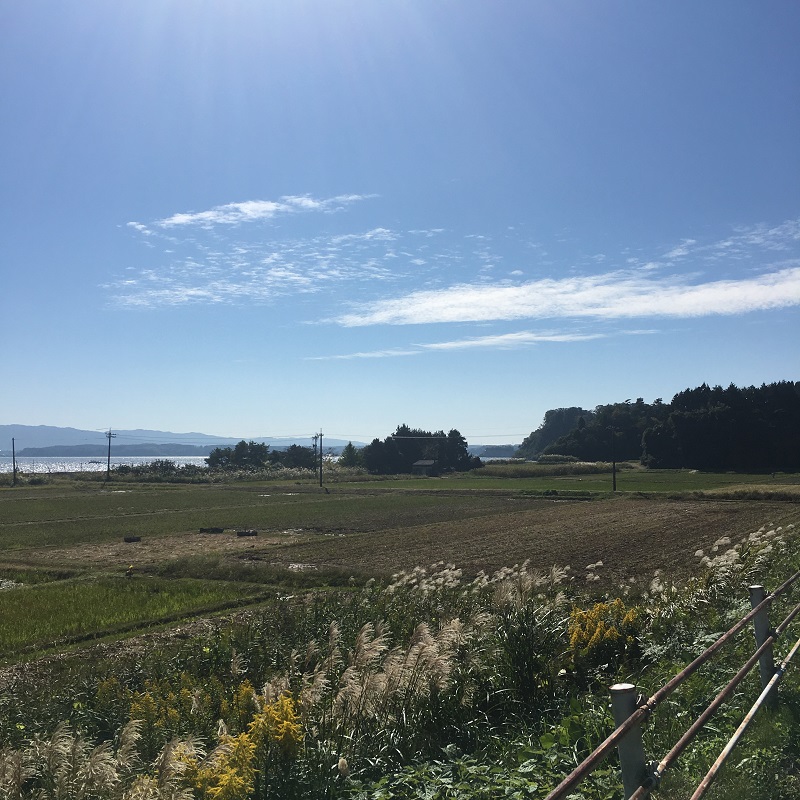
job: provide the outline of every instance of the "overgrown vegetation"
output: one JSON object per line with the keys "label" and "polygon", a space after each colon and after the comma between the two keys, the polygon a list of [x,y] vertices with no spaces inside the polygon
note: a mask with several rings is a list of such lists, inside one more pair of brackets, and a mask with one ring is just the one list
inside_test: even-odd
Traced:
{"label": "overgrown vegetation", "polygon": [[[773,586],[798,567],[795,529],[765,526],[734,541],[723,537],[695,555],[697,577],[677,585],[656,574],[638,591],[625,581],[613,592],[592,596],[592,577],[612,566],[597,560],[578,575],[568,568],[538,571],[524,564],[468,578],[451,563],[411,569],[358,589],[279,597],[230,621],[204,622],[180,638],[163,636],[96,652],[89,659],[74,655],[4,671],[0,699],[0,793],[7,798],[227,798],[469,798],[542,796],[612,730],[605,687],[616,680],[630,679],[650,694],[744,613],[748,586],[754,579]],[[795,678],[783,688],[780,710],[762,718],[771,735],[757,729],[721,779],[717,797],[783,800],[797,791],[795,776],[800,755],[800,702]],[[751,636],[743,635],[718,660],[660,708],[646,731],[647,752],[660,756],[752,650]],[[713,727],[679,763],[656,796],[674,796],[698,779],[759,691],[754,680],[720,713]],[[617,797],[619,780],[613,761],[603,766],[580,788],[581,798]]]}
{"label": "overgrown vegetation", "polygon": [[[574,476],[609,474],[612,472],[612,464],[602,462],[590,463],[564,459],[564,462],[558,461],[546,461],[539,463],[514,462],[510,463],[492,463],[472,471],[473,475],[480,477],[525,478],[537,477]],[[620,470],[632,468],[629,464],[623,462],[616,467]]]}

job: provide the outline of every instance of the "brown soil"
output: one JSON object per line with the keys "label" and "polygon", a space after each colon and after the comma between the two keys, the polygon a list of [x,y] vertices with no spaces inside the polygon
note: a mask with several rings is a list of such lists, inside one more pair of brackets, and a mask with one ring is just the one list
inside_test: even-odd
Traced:
{"label": "brown soil", "polygon": [[715,540],[727,535],[735,543],[763,525],[800,525],[800,507],[792,503],[709,501],[681,501],[621,498],[585,502],[539,501],[534,504],[509,499],[507,511],[450,524],[441,523],[315,542],[300,541],[282,548],[273,557],[325,566],[358,565],[364,569],[384,573],[442,561],[455,563],[467,573],[488,572],[528,560],[535,569],[570,565],[575,573],[584,572],[586,565],[603,560],[602,574],[609,580],[621,581],[630,577],[651,576],[656,569],[676,576],[690,572],[697,566],[696,550],[703,549],[710,554]]}
{"label": "brown soil", "polygon": [[48,548],[13,551],[14,562],[42,566],[56,566],[108,570],[123,569],[132,564],[136,567],[148,567],[174,559],[215,553],[234,556],[257,551],[261,553],[293,540],[298,534],[290,531],[280,534],[260,534],[255,537],[238,537],[235,531],[230,530],[220,534],[201,534],[196,532],[182,532],[154,537],[143,537],[141,541],[129,543],[124,542],[81,544],[66,548]]}
{"label": "brown soil", "polygon": [[14,561],[45,566],[62,566],[117,571],[131,564],[142,569],[174,559],[213,554],[229,559],[263,562],[288,568],[351,569],[362,574],[389,575],[398,570],[444,561],[454,563],[468,574],[494,570],[528,560],[536,569],[570,565],[574,573],[584,575],[586,566],[602,559],[603,584],[651,576],[658,569],[680,578],[697,567],[696,549],[712,555],[713,542],[726,535],[735,543],[763,525],[800,525],[800,505],[786,502],[693,501],[626,497],[587,501],[511,497],[487,497],[485,506],[473,497],[469,503],[426,515],[437,521],[422,523],[426,513],[410,509],[399,518],[371,519],[371,525],[348,530],[323,528],[274,532],[260,531],[257,537],[239,537],[230,529],[219,535],[184,532],[145,538],[137,543],[116,542],[14,552]]}

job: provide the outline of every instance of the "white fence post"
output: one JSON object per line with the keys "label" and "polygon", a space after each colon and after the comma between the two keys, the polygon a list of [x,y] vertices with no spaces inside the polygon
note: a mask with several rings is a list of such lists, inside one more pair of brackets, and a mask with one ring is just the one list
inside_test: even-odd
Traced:
{"label": "white fence post", "polygon": [[[769,646],[759,658],[759,667],[762,689],[766,688],[776,671],[772,646]],[[756,647],[760,647],[771,634],[767,606],[753,617]],[[765,588],[761,585],[753,585],[749,587],[751,608],[757,607],[767,596]],[[768,698],[766,705],[773,710],[777,705],[777,694],[773,689]]]}
{"label": "white fence post", "polygon": [[[619,741],[618,748],[623,781],[624,797],[628,798],[640,787],[647,776],[647,767],[642,740],[642,734],[641,725],[636,725]],[[627,683],[620,683],[610,687],[613,717],[616,728],[620,727],[636,710],[637,695],[635,685]]]}

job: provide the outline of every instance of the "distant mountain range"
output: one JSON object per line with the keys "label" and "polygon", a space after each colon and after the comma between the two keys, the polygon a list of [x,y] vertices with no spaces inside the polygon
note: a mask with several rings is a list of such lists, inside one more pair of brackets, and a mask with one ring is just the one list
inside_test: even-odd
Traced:
{"label": "distant mountain range", "polygon": [[[125,456],[205,456],[215,447],[231,446],[244,439],[267,444],[274,449],[284,449],[293,444],[312,446],[311,437],[285,438],[264,436],[235,438],[215,436],[196,432],[184,433],[139,429],[129,430],[112,430],[112,455]],[[107,453],[108,442],[105,431],[95,431],[53,426],[0,425],[0,455],[11,456],[12,438],[17,456],[101,456]],[[346,445],[348,441],[323,437],[324,449],[336,451]],[[364,445],[360,442],[352,442],[357,448]]]}

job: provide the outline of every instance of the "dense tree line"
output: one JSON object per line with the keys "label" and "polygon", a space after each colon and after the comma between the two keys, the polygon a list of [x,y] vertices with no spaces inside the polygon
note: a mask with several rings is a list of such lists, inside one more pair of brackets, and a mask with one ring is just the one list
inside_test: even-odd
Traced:
{"label": "dense tree line", "polygon": [[578,407],[552,409],[547,411],[543,422],[539,427],[523,440],[515,455],[520,458],[535,459],[550,445],[580,425],[584,426],[594,418],[594,412]]}
{"label": "dense tree line", "polygon": [[293,444],[284,450],[271,450],[269,445],[252,441],[247,442],[242,440],[233,447],[222,447],[213,449],[205,461],[211,469],[255,471],[264,469],[270,466],[280,466],[292,468],[315,469],[316,465],[316,452],[311,448]]}
{"label": "dense tree line", "polygon": [[[359,450],[350,442],[343,449],[339,461],[342,466],[366,468],[369,472],[377,474],[405,474],[413,472],[413,463],[422,460],[430,460],[435,462],[436,471],[465,471],[482,465],[481,460],[470,455],[466,440],[455,428],[448,433],[441,431],[432,432],[400,425],[393,434],[382,440],[376,438],[368,445]],[[267,444],[243,440],[234,446],[215,448],[205,461],[211,469],[221,470],[259,471],[272,466],[311,469],[315,469],[317,454],[312,448],[292,445],[284,450],[271,450]]]}
{"label": "dense tree line", "polygon": [[785,381],[758,387],[738,388],[732,384],[727,388],[703,386],[678,393],[673,399],[669,417],[645,432],[643,439],[643,462],[651,466],[666,467],[688,466],[699,469],[750,471],[792,471],[800,469],[800,382]]}
{"label": "dense tree line", "polygon": [[397,427],[394,433],[383,440],[377,438],[361,450],[361,457],[363,465],[369,472],[379,474],[402,474],[411,473],[415,462],[422,460],[435,461],[438,471],[464,471],[480,466],[482,462],[476,457],[470,456],[466,439],[454,428],[446,434],[442,431],[431,432],[413,428],[404,424]]}
{"label": "dense tree line", "polygon": [[[592,412],[582,412],[569,432],[539,448],[537,453],[570,455],[586,461],[637,460],[650,467],[748,471],[792,471],[800,469],[800,383],[786,381],[755,387],[739,388],[732,384],[728,388],[703,386],[679,392],[668,405],[658,399],[649,405],[642,398],[598,407]],[[525,441],[535,446],[541,443],[545,434],[575,415],[581,409],[558,409],[547,414],[544,424]],[[522,455],[530,457],[530,447]]]}

